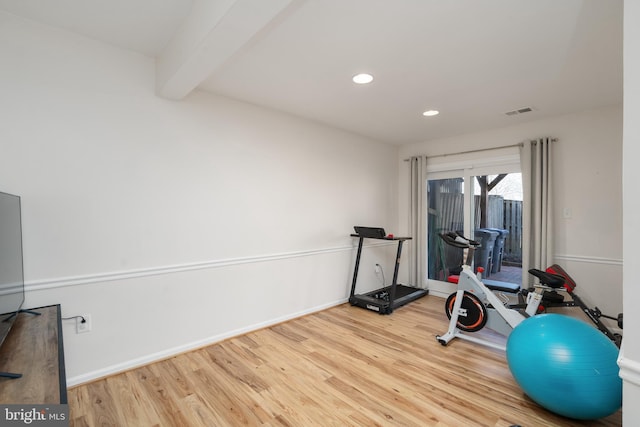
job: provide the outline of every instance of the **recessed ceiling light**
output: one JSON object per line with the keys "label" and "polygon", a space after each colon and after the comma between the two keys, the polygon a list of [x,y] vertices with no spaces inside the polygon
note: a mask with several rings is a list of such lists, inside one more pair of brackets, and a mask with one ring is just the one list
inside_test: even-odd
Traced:
{"label": "recessed ceiling light", "polygon": [[367,84],[372,82],[374,77],[370,74],[365,73],[361,73],[356,75],[352,77],[353,82],[359,84]]}
{"label": "recessed ceiling light", "polygon": [[427,110],[422,113],[424,117],[425,116],[428,117],[435,116],[439,114],[439,111],[435,110]]}

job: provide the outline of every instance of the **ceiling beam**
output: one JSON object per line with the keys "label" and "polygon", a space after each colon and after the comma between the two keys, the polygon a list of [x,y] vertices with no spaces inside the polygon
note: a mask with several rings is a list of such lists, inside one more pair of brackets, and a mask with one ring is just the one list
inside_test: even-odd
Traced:
{"label": "ceiling beam", "polygon": [[189,15],[169,44],[156,59],[156,94],[169,99],[178,100],[186,96],[244,46],[255,37],[294,3],[299,3],[299,0],[196,0]]}

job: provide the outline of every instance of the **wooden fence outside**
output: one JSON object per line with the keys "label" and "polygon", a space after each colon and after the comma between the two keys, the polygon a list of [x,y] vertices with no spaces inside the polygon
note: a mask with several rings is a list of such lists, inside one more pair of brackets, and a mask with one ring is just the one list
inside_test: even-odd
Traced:
{"label": "wooden fence outside", "polygon": [[[505,200],[502,196],[494,195],[489,195],[487,218],[487,228],[505,229],[509,231],[505,239],[502,260],[510,263],[521,264],[522,256],[522,201],[510,200]],[[477,213],[475,226],[478,228],[480,223],[479,212],[479,199],[476,195],[476,209]]]}
{"label": "wooden fence outside", "polygon": [[[438,195],[434,208],[429,210],[429,220],[428,225],[433,231],[430,235],[430,247],[438,248],[438,257],[429,258],[433,264],[429,266],[429,272],[436,272],[448,266],[459,265],[461,255],[459,250],[454,250],[448,247],[444,248],[436,233],[444,231],[462,231],[464,227],[463,204],[463,194],[457,192],[443,192]],[[509,232],[505,239],[501,262],[509,264],[520,265],[522,260],[522,201],[506,200],[501,196],[495,195],[489,195],[487,214],[487,228],[505,229]],[[474,202],[474,225],[476,229],[480,227],[480,198],[476,196]]]}
{"label": "wooden fence outside", "polygon": [[508,200],[504,200],[504,219],[503,228],[509,231],[509,233],[505,241],[503,253],[503,262],[507,261],[508,262],[521,263],[522,259],[522,201]]}

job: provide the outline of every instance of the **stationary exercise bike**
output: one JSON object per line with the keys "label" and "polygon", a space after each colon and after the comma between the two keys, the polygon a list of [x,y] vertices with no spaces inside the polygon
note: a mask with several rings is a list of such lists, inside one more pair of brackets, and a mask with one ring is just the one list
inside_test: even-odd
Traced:
{"label": "stationary exercise bike", "polygon": [[[466,334],[478,331],[486,327],[508,338],[512,330],[528,316],[510,306],[507,302],[502,300],[473,273],[471,266],[475,249],[480,246],[480,243],[453,232],[439,234],[445,243],[458,248],[467,249],[467,257],[458,278],[458,290],[450,295],[446,300],[445,309],[450,320],[448,331],[443,335],[437,335],[436,340],[445,346],[455,338],[459,338],[505,351],[506,346]],[[526,306],[526,313],[535,312],[542,296],[538,293],[531,293]]]}
{"label": "stationary exercise bike", "polygon": [[[544,271],[537,269],[531,269],[527,271],[538,279],[541,284],[535,285],[537,293],[542,294],[542,300],[538,307],[538,312],[544,312],[547,308],[558,307],[576,307],[581,309],[590,320],[594,323],[596,327],[615,343],[618,348],[621,347],[622,335],[613,331],[602,322],[601,318],[606,318],[617,321],[618,328],[623,329],[623,314],[619,313],[616,317],[610,316],[602,313],[599,307],[591,308],[575,293],[576,283],[562,267],[555,263]],[[572,297],[570,301],[565,301],[564,296],[558,292],[563,291]]]}

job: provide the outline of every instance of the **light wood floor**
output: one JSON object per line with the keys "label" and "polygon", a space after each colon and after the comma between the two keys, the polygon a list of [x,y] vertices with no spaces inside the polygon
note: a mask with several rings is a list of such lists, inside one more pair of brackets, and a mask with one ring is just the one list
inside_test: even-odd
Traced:
{"label": "light wood floor", "polygon": [[577,422],[550,413],[527,398],[512,378],[502,352],[456,339],[445,348],[435,341],[435,335],[445,333],[447,325],[442,299],[428,296],[398,309],[393,314],[386,316],[345,304],[156,363],[69,390],[71,426],[378,426],[509,426],[515,423],[524,426],[618,426],[622,424],[620,411],[605,419],[593,422]]}

